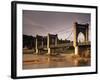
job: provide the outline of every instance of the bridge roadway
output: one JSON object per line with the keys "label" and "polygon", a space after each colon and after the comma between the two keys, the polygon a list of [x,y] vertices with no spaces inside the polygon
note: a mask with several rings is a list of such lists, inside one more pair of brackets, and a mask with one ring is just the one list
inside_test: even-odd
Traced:
{"label": "bridge roadway", "polygon": [[[66,48],[73,47],[73,43],[62,43],[64,44],[51,45],[50,46],[51,49],[53,49]],[[86,48],[91,46],[91,42],[86,42],[84,43],[78,43],[78,46],[80,46],[80,48],[83,48],[81,49]],[[31,53],[35,52],[35,48],[31,49],[23,49],[23,52],[26,53]],[[39,50],[46,51],[48,50],[47,45],[42,46],[44,47],[40,46],[38,48]]]}
{"label": "bridge roadway", "polygon": [[[73,43],[61,43],[63,44],[52,45],[54,44],[50,45],[50,48],[53,48],[51,49],[55,48],[59,48],[68,47],[72,47],[73,45]],[[90,46],[91,44],[91,42],[85,42],[81,43],[78,43],[78,46]],[[47,50],[47,45],[43,45],[45,46],[38,46],[38,49],[43,49]]]}

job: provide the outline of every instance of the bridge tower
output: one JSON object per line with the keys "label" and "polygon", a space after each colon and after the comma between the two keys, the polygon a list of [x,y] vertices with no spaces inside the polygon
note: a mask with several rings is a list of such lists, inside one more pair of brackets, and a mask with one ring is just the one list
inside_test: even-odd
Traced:
{"label": "bridge tower", "polygon": [[51,34],[48,33],[47,40],[47,45],[48,53],[46,54],[51,54],[52,52],[51,46],[57,46],[58,35],[56,34],[57,35]]}
{"label": "bridge tower", "polygon": [[89,31],[88,33],[89,29],[89,24],[78,24],[76,21],[74,24],[74,40],[73,45],[75,49],[75,55],[78,55],[79,53],[78,38],[78,35],[81,31],[83,33],[85,38],[85,42],[88,42],[88,37]]}
{"label": "bridge tower", "polygon": [[36,36],[36,45],[35,43],[36,47],[36,54],[40,53],[39,52],[39,47],[43,47],[44,46],[43,43],[43,36],[37,35]]}

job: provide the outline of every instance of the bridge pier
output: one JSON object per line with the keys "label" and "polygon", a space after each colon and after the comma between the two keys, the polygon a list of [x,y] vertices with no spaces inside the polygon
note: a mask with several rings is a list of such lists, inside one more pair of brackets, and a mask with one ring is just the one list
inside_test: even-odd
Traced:
{"label": "bridge pier", "polygon": [[38,48],[37,50],[36,48],[36,54],[40,53],[39,52]]}
{"label": "bridge pier", "polygon": [[37,55],[39,51],[38,50],[38,40],[36,35],[36,53]]}
{"label": "bridge pier", "polygon": [[51,51],[50,47],[49,49],[48,47],[48,53],[46,54],[50,55]]}
{"label": "bridge pier", "polygon": [[75,48],[75,55],[78,55],[79,53],[79,47],[77,45]]}
{"label": "bridge pier", "polygon": [[47,41],[47,47],[48,51],[47,54],[49,55],[51,53],[50,44],[50,34],[48,32]]}

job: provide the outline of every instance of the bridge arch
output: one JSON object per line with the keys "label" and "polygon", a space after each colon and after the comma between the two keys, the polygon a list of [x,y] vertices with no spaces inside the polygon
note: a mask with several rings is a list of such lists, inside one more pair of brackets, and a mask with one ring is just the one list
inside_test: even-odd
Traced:
{"label": "bridge arch", "polygon": [[85,36],[81,31],[78,35],[77,39],[78,41],[76,42],[81,43],[85,41]]}
{"label": "bridge arch", "polygon": [[75,54],[78,54],[78,44],[79,46],[78,41],[78,36],[80,32],[83,34],[85,39],[84,42],[88,42],[88,38],[89,34],[88,36],[89,32],[89,24],[85,23],[87,24],[80,24],[76,22],[74,24],[74,40],[73,45],[75,49]]}

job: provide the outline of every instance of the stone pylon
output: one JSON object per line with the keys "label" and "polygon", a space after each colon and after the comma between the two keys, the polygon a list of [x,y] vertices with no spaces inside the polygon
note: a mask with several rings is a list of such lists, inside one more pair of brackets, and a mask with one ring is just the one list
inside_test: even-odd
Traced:
{"label": "stone pylon", "polygon": [[79,24],[76,22],[75,21],[73,29],[74,33],[73,36],[74,34],[74,40],[73,45],[75,49],[75,55],[78,55],[79,53],[79,49],[78,42],[77,38],[78,40],[78,35],[81,31],[85,36],[85,42],[88,42],[88,36],[89,24]]}

